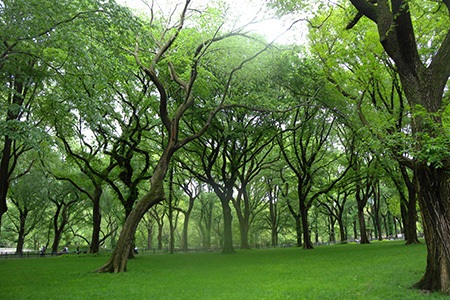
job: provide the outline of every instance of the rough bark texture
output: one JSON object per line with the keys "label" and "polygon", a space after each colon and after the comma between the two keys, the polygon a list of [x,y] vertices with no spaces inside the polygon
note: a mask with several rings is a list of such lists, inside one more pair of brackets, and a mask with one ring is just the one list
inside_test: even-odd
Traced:
{"label": "rough bark texture", "polygon": [[418,288],[428,290],[438,290],[450,295],[450,263],[449,265],[450,252],[450,189],[449,185],[450,177],[447,170],[440,168],[436,169],[423,164],[417,164],[418,177],[421,188],[419,192],[419,198],[428,252],[426,272],[422,278],[416,285]]}
{"label": "rough bark texture", "polygon": [[[426,271],[423,277],[416,285],[420,289],[435,291],[440,291],[446,294],[450,294],[450,163],[450,157],[442,157],[438,162],[430,161],[422,151],[427,142],[421,136],[438,137],[445,132],[442,128],[442,121],[438,114],[443,108],[443,95],[450,76],[450,28],[447,32],[444,39],[428,65],[422,62],[419,53],[409,8],[409,1],[398,0],[388,1],[377,1],[375,5],[365,0],[350,0],[359,12],[376,23],[381,43],[387,54],[394,60],[406,96],[413,111],[418,104],[424,109],[427,115],[413,114],[412,129],[415,135],[417,153],[422,154],[414,166],[418,184],[418,199],[423,221],[428,254]],[[442,1],[446,6],[450,11],[450,1]]]}
{"label": "rough bark texture", "polygon": [[154,205],[164,200],[165,196],[164,191],[164,178],[166,174],[169,162],[167,152],[160,160],[151,179],[151,184],[150,191],[139,200],[134,208],[130,213],[127,218],[121,232],[117,243],[113,253],[108,262],[97,270],[97,272],[106,272],[117,273],[126,271],[130,251],[131,252],[135,234],[138,225],[145,213]]}

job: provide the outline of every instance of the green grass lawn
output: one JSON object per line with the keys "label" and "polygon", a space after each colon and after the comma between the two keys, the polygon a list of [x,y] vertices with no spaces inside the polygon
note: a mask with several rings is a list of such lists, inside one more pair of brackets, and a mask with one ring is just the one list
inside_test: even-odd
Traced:
{"label": "green grass lawn", "polygon": [[395,242],[376,242],[369,245],[345,245],[323,246],[310,251],[295,248],[241,251],[234,255],[224,255],[216,253],[206,253],[163,255],[141,255],[129,261],[128,272],[120,274],[99,274],[92,272],[107,260],[108,256],[70,255],[56,257],[0,260],[0,299],[177,299],[432,299],[449,299],[441,294],[427,294],[411,288],[424,272],[426,256],[426,245],[405,246],[402,242]]}

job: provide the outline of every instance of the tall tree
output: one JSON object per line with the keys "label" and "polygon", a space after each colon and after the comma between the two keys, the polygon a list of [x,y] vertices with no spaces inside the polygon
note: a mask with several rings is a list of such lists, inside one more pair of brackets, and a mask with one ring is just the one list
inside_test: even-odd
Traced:
{"label": "tall tree", "polygon": [[6,198],[10,179],[19,158],[24,152],[36,146],[42,137],[37,133],[45,131],[40,118],[46,114],[41,114],[38,101],[49,96],[43,91],[44,86],[53,86],[52,80],[53,70],[59,67],[54,63],[55,51],[63,41],[60,34],[65,30],[66,25],[72,23],[81,16],[89,16],[100,9],[96,1],[75,1],[69,5],[56,1],[20,1],[3,1],[1,6],[2,40],[0,48],[0,79],[1,85],[0,89],[2,140],[0,167],[0,223],[2,215],[7,211]]}
{"label": "tall tree", "polygon": [[[361,16],[365,16],[376,24],[380,42],[386,52],[394,62],[399,74],[402,85],[410,106],[413,119],[412,128],[415,140],[415,153],[417,160],[414,166],[419,188],[419,203],[421,210],[428,250],[426,271],[422,279],[417,283],[417,287],[428,290],[437,290],[450,295],[450,155],[447,150],[449,144],[441,113],[445,108],[447,103],[443,101],[450,73],[450,30],[448,23],[450,8],[450,1],[445,0],[436,2],[434,8],[428,2],[422,6],[413,2],[400,0],[371,2],[364,0],[349,0],[357,10],[357,14],[348,27],[357,29],[356,22]],[[435,12],[430,18],[434,22],[425,26],[413,22],[412,14],[416,12],[421,13]],[[433,38],[433,43],[428,43],[429,47],[421,49],[418,41],[420,34]],[[447,24],[439,34],[430,37],[429,32],[438,27],[439,21]],[[434,150],[430,152],[432,143]],[[422,18],[420,22],[426,21]]]}
{"label": "tall tree", "polygon": [[329,110],[314,106],[306,106],[296,110],[290,121],[280,135],[278,140],[282,155],[289,167],[295,175],[298,205],[296,207],[289,202],[289,208],[294,217],[301,220],[303,239],[303,248],[308,249],[313,249],[310,236],[310,230],[308,220],[308,212],[314,202],[321,195],[326,193],[332,189],[335,184],[343,178],[349,169],[349,166],[343,169],[341,173],[337,172],[337,176],[330,175],[335,172],[332,166],[339,161],[341,155],[333,150],[334,146],[329,143],[333,134],[336,118],[332,116]]}
{"label": "tall tree", "polygon": [[[126,271],[128,257],[137,227],[144,214],[152,207],[166,198],[164,190],[164,180],[174,153],[203,134],[207,129],[215,114],[222,108],[223,102],[227,96],[227,89],[234,73],[246,63],[263,51],[262,49],[251,57],[247,57],[228,72],[228,84],[221,90],[220,97],[214,99],[216,108],[209,107],[209,115],[205,122],[192,130],[183,127],[183,118],[192,110],[199,108],[202,99],[196,84],[201,85],[201,77],[206,73],[206,69],[202,67],[202,58],[208,54],[208,50],[216,43],[222,41],[228,37],[237,36],[238,32],[222,33],[217,28],[203,32],[208,38],[204,39],[193,30],[187,30],[188,35],[184,35],[184,27],[188,14],[191,1],[186,0],[179,11],[172,12],[181,15],[175,23],[159,27],[156,19],[150,20],[152,24],[151,29],[162,29],[158,36],[154,33],[146,32],[153,42],[144,45],[137,43],[134,52],[136,63],[156,88],[158,105],[158,114],[163,127],[164,144],[150,179],[150,187],[147,193],[139,199],[126,219],[115,248],[109,261],[98,269],[99,272],[121,272]],[[143,49],[150,50],[143,53]],[[180,60],[176,60],[178,54]],[[173,21],[169,18],[169,22]]]}
{"label": "tall tree", "polygon": [[346,226],[344,218],[346,203],[348,199],[350,194],[355,192],[349,186],[337,188],[335,192],[331,192],[326,195],[325,200],[320,199],[320,206],[323,206],[329,215],[332,216],[338,222],[340,238],[341,243],[346,243],[348,238],[347,233]]}
{"label": "tall tree", "polygon": [[10,196],[8,198],[13,206],[12,211],[8,211],[7,215],[11,221],[15,229],[17,235],[16,244],[16,253],[21,255],[23,250],[26,238],[40,224],[45,222],[45,208],[48,204],[46,195],[47,183],[45,176],[38,171],[33,170],[19,178],[14,179],[11,184]]}
{"label": "tall tree", "polygon": [[53,238],[53,242],[51,247],[52,253],[57,253],[61,240],[66,229],[70,221],[70,217],[76,207],[77,202],[79,202],[79,195],[74,187],[70,183],[58,181],[51,178],[49,178],[49,187],[47,190],[48,195],[48,199],[55,205],[54,213],[52,219],[53,232],[54,232]]}
{"label": "tall tree", "polygon": [[189,250],[188,243],[188,235],[189,223],[195,200],[198,199],[202,191],[202,185],[191,178],[190,178],[181,183],[177,178],[177,184],[184,192],[188,196],[188,200],[187,207],[183,207],[179,206],[174,208],[181,212],[184,216],[182,236],[181,245],[181,249],[186,252]]}

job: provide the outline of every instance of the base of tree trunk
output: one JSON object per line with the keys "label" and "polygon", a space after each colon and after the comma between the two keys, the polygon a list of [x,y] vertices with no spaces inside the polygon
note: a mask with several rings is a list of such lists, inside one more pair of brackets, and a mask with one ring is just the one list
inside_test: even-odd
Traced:
{"label": "base of tree trunk", "polygon": [[421,244],[421,242],[417,239],[410,239],[412,240],[408,240],[404,243],[407,245]]}
{"label": "base of tree trunk", "polygon": [[224,248],[221,253],[224,254],[234,254],[237,252],[232,248]]}

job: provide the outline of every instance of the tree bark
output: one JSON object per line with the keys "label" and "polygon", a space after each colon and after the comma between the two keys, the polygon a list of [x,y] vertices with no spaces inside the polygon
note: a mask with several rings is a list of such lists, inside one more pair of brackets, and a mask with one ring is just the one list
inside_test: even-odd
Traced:
{"label": "tree bark", "polygon": [[299,195],[301,199],[300,198],[299,204],[301,216],[301,220],[303,237],[303,246],[302,244],[303,249],[313,249],[313,244],[312,244],[310,235],[308,217],[308,209],[305,203],[306,200],[304,199]]}
{"label": "tree bark", "polygon": [[302,247],[303,244],[302,239],[303,234],[302,231],[302,225],[301,218],[299,215],[295,215],[296,231],[296,246],[298,247]]}
{"label": "tree bark", "polygon": [[153,248],[152,243],[153,245],[153,224],[148,224],[147,227],[147,249],[149,250]]}
{"label": "tree bark", "polygon": [[[16,164],[11,163],[13,148],[12,144],[13,140],[9,135],[5,135],[0,164],[0,223],[1,225],[2,216],[8,209],[6,200],[10,182],[10,177],[14,168],[10,166]],[[14,94],[9,98],[12,99],[12,108],[8,108],[6,118],[6,122],[10,122],[16,120],[18,120],[20,111],[22,111],[16,107],[22,107],[27,89],[24,86],[20,79],[18,79],[11,83],[14,89]],[[20,76],[15,76],[16,78],[20,78]]]}
{"label": "tree bark", "polygon": [[131,252],[137,227],[145,213],[153,206],[165,199],[164,186],[164,179],[167,172],[169,163],[174,151],[174,149],[168,146],[159,161],[150,180],[150,184],[151,184],[149,192],[140,199],[136,204],[134,208],[130,213],[127,218],[122,229],[116,246],[111,257],[105,265],[97,269],[97,272],[105,272],[116,273],[126,271],[130,251]]}
{"label": "tree bark", "polygon": [[365,218],[364,210],[364,206],[362,207],[358,206],[358,221],[360,232],[360,243],[363,244],[369,244],[370,242],[368,238],[367,233]]}
{"label": "tree bark", "polygon": [[333,243],[337,242],[336,241],[335,228],[335,224],[336,220],[331,213],[329,216],[329,241]]}
{"label": "tree bark", "polygon": [[346,243],[347,241],[347,237],[345,232],[345,228],[342,216],[340,216],[337,220],[338,222],[340,238],[341,243]]}
{"label": "tree bark", "polygon": [[420,281],[415,285],[420,289],[436,291],[440,291],[446,294],[450,294],[450,194],[450,187],[449,185],[450,177],[447,169],[430,167],[423,163],[419,163],[416,167],[420,187],[419,194],[419,202],[421,210],[428,253],[427,258],[427,265],[425,273]]}
{"label": "tree bark", "polygon": [[[349,0],[358,10],[358,11],[376,23],[381,43],[386,52],[393,60],[400,77],[402,85],[412,111],[412,131],[416,140],[416,149],[418,157],[414,167],[418,185],[418,198],[423,221],[427,248],[427,265],[425,273],[421,280],[416,284],[418,288],[450,294],[450,162],[448,155],[443,155],[437,162],[429,158],[423,150],[430,141],[422,138],[426,136],[433,138],[445,136],[445,131],[442,127],[442,121],[438,113],[444,110],[443,101],[444,91],[450,76],[450,28],[446,33],[445,37],[437,50],[433,49],[434,54],[430,62],[422,63],[419,53],[409,6],[409,1],[396,0],[391,2],[391,7],[388,1],[377,1],[377,6],[365,0]],[[425,110],[425,114],[416,114],[414,110],[419,106]],[[450,2],[446,0],[443,2],[450,11]]]}
{"label": "tree bark", "polygon": [[2,218],[3,214],[6,213],[7,209],[8,209],[6,200],[9,187],[9,165],[11,154],[12,140],[6,135],[4,142],[1,161],[0,164],[0,225]]}
{"label": "tree bark", "polygon": [[[242,190],[233,202],[237,216],[239,224],[240,236],[240,249],[250,249],[249,240],[248,242],[249,222],[250,213],[249,200],[246,192],[247,184],[242,183],[241,189]],[[245,207],[242,209],[241,204]]]}
{"label": "tree bark", "polygon": [[231,208],[229,204],[231,200],[224,198],[220,198],[223,212],[224,228],[223,246],[222,251],[223,254],[231,254],[235,253],[234,246],[233,248],[232,226],[232,219]]}
{"label": "tree bark", "polygon": [[212,222],[212,218],[213,204],[211,200],[207,198],[205,202],[201,200],[201,204],[202,204],[199,223],[198,225],[200,229],[202,237],[202,243],[203,249],[207,250],[211,248],[211,238]]}
{"label": "tree bark", "polygon": [[[402,209],[402,217],[404,224],[404,231],[406,243],[407,245],[412,244],[416,244],[420,243],[418,239],[417,232],[417,227],[416,223],[417,219],[417,211],[416,207],[417,201],[417,182],[415,174],[415,171],[413,171],[413,177],[414,178],[410,179],[404,165],[400,165],[402,175],[406,185],[408,193],[408,198],[405,203],[401,203]],[[403,214],[403,209],[405,209],[407,213]]]}
{"label": "tree bark", "polygon": [[92,201],[93,207],[93,224],[91,242],[89,252],[93,254],[98,253],[100,248],[100,238],[101,222],[101,218],[100,199],[102,192],[101,187],[96,187]]}
{"label": "tree bark", "polygon": [[22,209],[18,210],[20,211],[19,220],[19,224],[18,237],[16,249],[16,254],[21,255],[23,254],[23,247],[25,242],[26,220],[28,213],[28,211],[25,207],[22,211]]}
{"label": "tree bark", "polygon": [[[370,196],[369,192],[366,189],[366,193],[362,192],[359,184],[357,184],[356,192],[357,212],[358,221],[360,233],[360,243],[363,244],[369,244],[370,242],[367,233],[364,210],[367,203],[368,199]],[[355,238],[356,240],[356,236],[355,234]]]}
{"label": "tree bark", "polygon": [[278,246],[278,215],[277,204],[272,197],[272,192],[270,193],[269,206],[269,222],[271,230],[271,245],[274,247]]}
{"label": "tree bark", "polygon": [[[61,237],[65,224],[65,218],[63,213],[62,212],[62,204],[60,204],[54,203],[58,206],[57,207],[55,214],[53,217],[53,225],[54,235],[52,247],[52,253],[57,253],[58,251],[59,244]],[[58,223],[58,219],[61,213],[62,217],[61,225],[59,227]]]}

